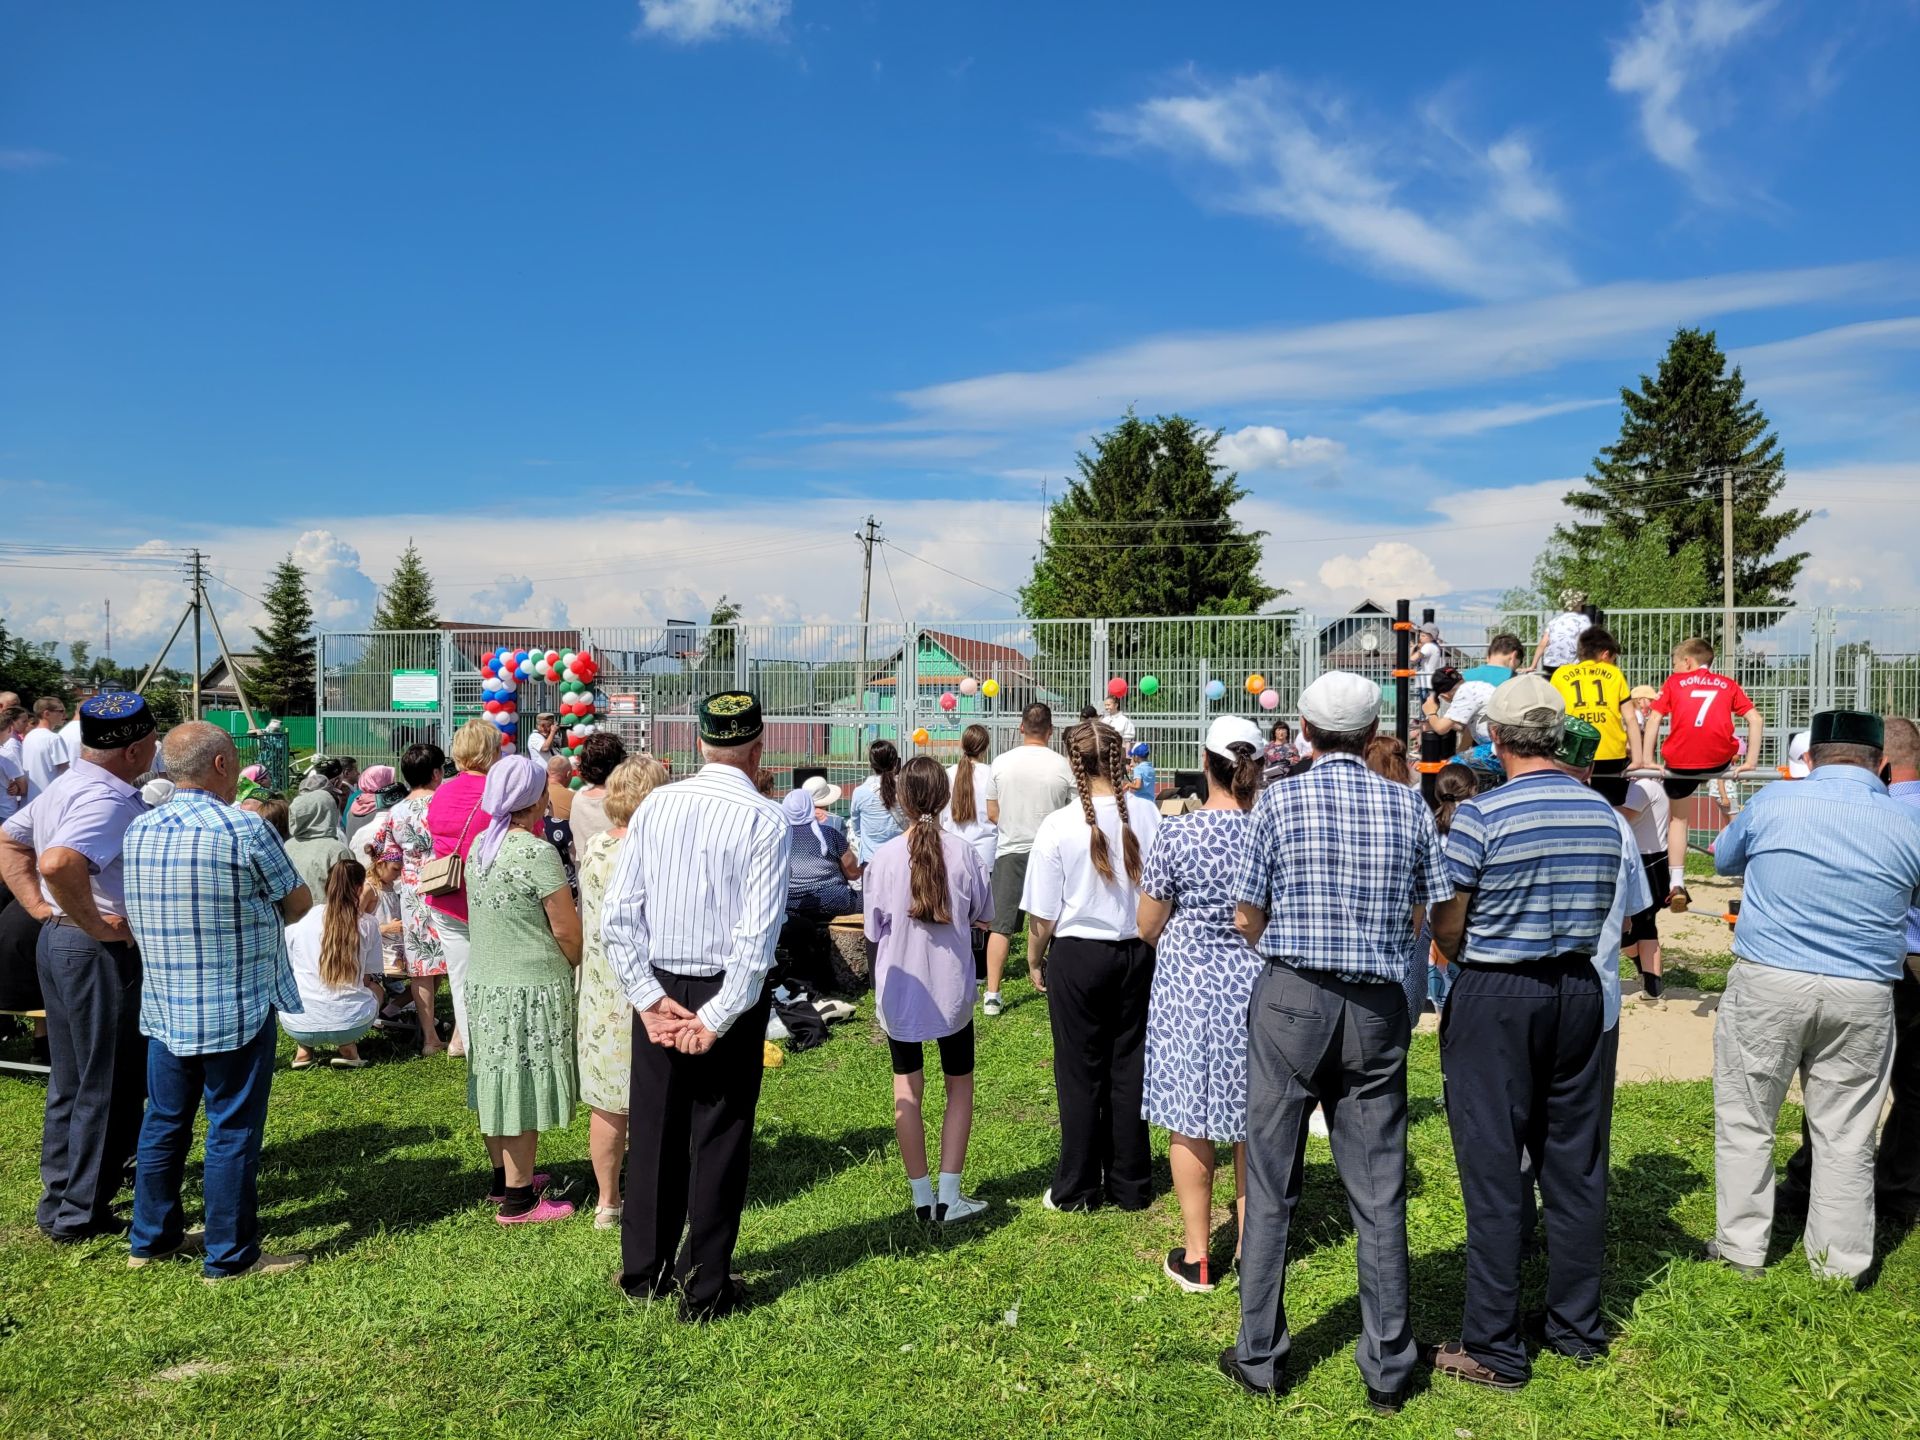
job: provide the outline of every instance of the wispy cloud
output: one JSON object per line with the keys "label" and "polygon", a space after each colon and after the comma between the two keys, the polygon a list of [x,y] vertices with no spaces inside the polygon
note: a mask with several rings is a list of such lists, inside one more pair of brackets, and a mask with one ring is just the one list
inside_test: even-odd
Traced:
{"label": "wispy cloud", "polygon": [[22,173],[49,168],[64,162],[65,156],[47,150],[28,147],[0,147],[0,171]]}
{"label": "wispy cloud", "polygon": [[1699,197],[1719,202],[1727,197],[1727,188],[1713,176],[1700,147],[1707,103],[1699,94],[1730,50],[1774,10],[1778,0],[1651,0],[1643,6],[1635,29],[1616,46],[1608,80],[1612,89],[1636,100],[1641,136],[1655,159],[1685,177]]}
{"label": "wispy cloud", "polygon": [[1521,294],[1571,284],[1572,272],[1542,239],[1565,215],[1559,193],[1538,168],[1530,143],[1516,131],[1485,144],[1468,140],[1432,105],[1416,123],[1371,128],[1356,118],[1344,98],[1312,95],[1271,71],[1214,85],[1195,78],[1178,91],[1093,117],[1101,133],[1126,148],[1166,153],[1195,178],[1209,204],[1303,228],[1364,269],[1480,298]]}
{"label": "wispy cloud", "polygon": [[1610,398],[1528,404],[1513,402],[1481,407],[1429,412],[1411,412],[1390,407],[1361,416],[1362,423],[1372,429],[1402,439],[1448,439],[1465,437],[1616,403]]}
{"label": "wispy cloud", "polygon": [[790,12],[791,0],[638,0],[641,17],[635,32],[638,37],[663,39],[682,44],[699,44],[733,35],[768,36],[776,33]]}
{"label": "wispy cloud", "polygon": [[1242,472],[1296,468],[1330,464],[1344,457],[1347,449],[1341,443],[1326,437],[1309,435],[1291,436],[1285,429],[1262,425],[1250,425],[1222,435],[1215,451],[1217,463]]}

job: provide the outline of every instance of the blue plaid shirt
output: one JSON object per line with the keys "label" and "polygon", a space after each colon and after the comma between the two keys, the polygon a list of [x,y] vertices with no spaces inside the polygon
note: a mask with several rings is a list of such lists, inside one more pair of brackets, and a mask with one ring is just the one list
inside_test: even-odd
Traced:
{"label": "blue plaid shirt", "polygon": [[204,790],[181,789],[169,803],[140,817],[127,830],[123,850],[128,919],[143,956],[140,1030],[179,1057],[236,1051],[257,1034],[275,1010],[298,1014],[303,1007],[287,957],[279,902],[303,884],[275,833],[255,814],[228,806]]}
{"label": "blue plaid shirt", "polygon": [[1317,755],[1311,769],[1265,788],[1253,809],[1234,882],[1235,899],[1265,911],[1269,921],[1257,947],[1262,955],[1304,970],[1331,972],[1344,981],[1402,983],[1421,940],[1410,919],[1413,905],[1435,906],[1452,896],[1439,836],[1420,792],[1371,773],[1358,756],[1333,752]]}

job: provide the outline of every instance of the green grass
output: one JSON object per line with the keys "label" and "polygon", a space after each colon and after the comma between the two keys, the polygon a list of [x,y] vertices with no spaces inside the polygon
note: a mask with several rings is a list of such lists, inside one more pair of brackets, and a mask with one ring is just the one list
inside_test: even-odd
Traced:
{"label": "green grass", "polygon": [[[1730,951],[1715,952],[1697,951],[1663,943],[1661,955],[1663,975],[1668,986],[1707,993],[1723,993],[1726,987],[1729,970],[1734,958]],[[1629,959],[1622,955],[1619,972],[1630,994],[1635,993],[1638,973]]]}
{"label": "green grass", "polygon": [[[1393,1421],[1368,1418],[1352,1356],[1357,1324],[1353,1235],[1324,1142],[1312,1142],[1289,1287],[1297,1388],[1277,1406],[1239,1394],[1213,1370],[1237,1323],[1236,1292],[1184,1296],[1157,1269],[1178,1228],[1170,1194],[1142,1215],[1063,1216],[1039,1206],[1056,1150],[1045,1005],[1018,983],[1008,1015],[982,1027],[980,1109],[968,1186],[993,1202],[983,1224],[947,1237],[903,1219],[906,1191],[891,1142],[887,1052],[866,1016],[766,1077],[740,1261],[761,1304],[710,1329],[682,1329],[666,1307],[631,1308],[608,1290],[618,1240],[585,1222],[503,1232],[479,1200],[486,1178],[457,1062],[407,1058],[371,1044],[365,1072],[277,1073],[260,1179],[268,1245],[316,1253],[306,1272],[208,1290],[188,1263],[129,1273],[118,1242],[55,1250],[32,1230],[40,1084],[0,1077],[0,1436],[64,1437],[795,1436],[1176,1436],[1639,1437],[1895,1437],[1920,1428],[1920,1237],[1897,1244],[1873,1287],[1859,1294],[1816,1281],[1784,1232],[1777,1265],[1756,1282],[1688,1258],[1713,1227],[1711,1096],[1705,1083],[1623,1089],[1615,1115],[1607,1304],[1619,1337],[1610,1359],[1587,1371],[1548,1355],[1516,1396],[1438,1383]],[[1446,1337],[1459,1319],[1464,1225],[1432,1038],[1414,1049],[1410,1219],[1416,1332]],[[543,1142],[542,1161],[585,1198],[585,1118]]]}

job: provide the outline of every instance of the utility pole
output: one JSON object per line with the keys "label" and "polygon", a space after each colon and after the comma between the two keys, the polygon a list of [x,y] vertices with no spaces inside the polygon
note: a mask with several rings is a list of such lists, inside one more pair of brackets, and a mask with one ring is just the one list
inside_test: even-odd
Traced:
{"label": "utility pole", "polygon": [[1721,467],[1722,494],[1723,625],[1722,649],[1728,661],[1725,674],[1736,674],[1734,661],[1737,641],[1734,619],[1735,597],[1734,574],[1733,501],[1733,467]]}
{"label": "utility pole", "polygon": [[878,526],[871,513],[866,519],[863,532],[856,533],[856,538],[862,544],[864,553],[863,576],[860,613],[859,667],[857,678],[860,710],[863,714],[867,706],[870,598],[873,551],[878,539]]}
{"label": "utility pole", "polygon": [[192,552],[192,593],[190,605],[192,615],[194,668],[191,691],[191,718],[197,721],[202,718],[202,697],[201,684],[204,671],[202,653],[202,614],[204,603],[203,576],[202,570],[203,560],[202,552],[196,547]]}
{"label": "utility pole", "polygon": [[112,657],[111,606],[110,597],[105,600],[105,633],[104,644],[106,657]]}

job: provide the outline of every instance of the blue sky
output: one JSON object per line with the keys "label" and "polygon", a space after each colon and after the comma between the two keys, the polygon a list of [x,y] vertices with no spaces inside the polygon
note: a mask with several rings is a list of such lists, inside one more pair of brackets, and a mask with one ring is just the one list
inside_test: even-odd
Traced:
{"label": "blue sky", "polygon": [[[796,0],[589,0],[562,6],[332,4],[54,7],[3,1],[0,16],[0,480],[14,541],[116,547],[206,545],[242,621],[273,560],[292,549],[309,568],[325,623],[356,623],[409,534],[422,545],[458,618],[619,623],[690,613],[726,591],[762,620],[850,620],[857,605],[856,523],[872,511],[888,529],[894,607],[926,616],[1005,615],[1027,569],[1043,488],[1070,473],[1074,448],[1130,404],[1217,424],[1269,530],[1268,576],[1320,609],[1372,595],[1469,595],[1521,579],[1566,487],[1617,426],[1617,387],[1653,365],[1676,324],[1715,325],[1783,435],[1795,497],[1818,508],[1804,598],[1825,604],[1920,602],[1903,537],[1920,517],[1920,201],[1911,182],[1920,9],[1908,0],[1712,0],[1458,7],[892,5]],[[0,581],[8,623],[55,639],[87,634],[111,595],[122,652],[160,640],[179,592],[160,559],[50,564],[14,554]]]}

